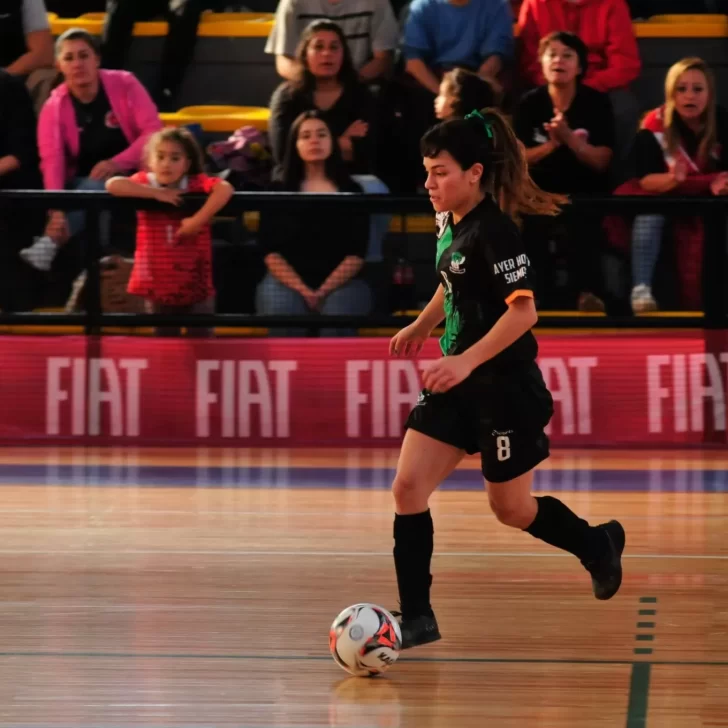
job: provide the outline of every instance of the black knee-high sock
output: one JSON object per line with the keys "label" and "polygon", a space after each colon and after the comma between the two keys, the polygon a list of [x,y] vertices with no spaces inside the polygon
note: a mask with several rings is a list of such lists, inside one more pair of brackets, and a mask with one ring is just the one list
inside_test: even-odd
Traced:
{"label": "black knee-high sock", "polygon": [[434,530],[430,510],[421,513],[409,515],[395,515],[394,526],[394,559],[403,619],[408,619],[423,615],[433,616],[430,601],[430,589],[432,581],[430,567],[434,541]]}
{"label": "black knee-high sock", "polygon": [[576,555],[580,560],[588,562],[602,555],[606,545],[606,536],[601,530],[590,526],[588,522],[580,518],[558,499],[550,496],[536,497],[538,508],[536,517],[533,522],[525,531],[531,535],[553,546]]}

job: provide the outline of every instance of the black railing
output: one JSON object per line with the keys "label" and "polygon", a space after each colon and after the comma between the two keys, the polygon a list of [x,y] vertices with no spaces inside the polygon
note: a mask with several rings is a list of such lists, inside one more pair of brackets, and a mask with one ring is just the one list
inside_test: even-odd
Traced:
{"label": "black railing", "polygon": [[[539,326],[553,328],[692,328],[728,328],[728,311],[726,305],[726,286],[728,275],[728,199],[721,197],[620,197],[586,198],[573,197],[572,204],[602,215],[663,214],[667,216],[699,216],[704,222],[705,233],[702,280],[703,311],[694,315],[628,316],[597,316],[541,314]],[[227,313],[188,316],[135,313],[106,313],[101,310],[100,259],[103,254],[98,235],[84,235],[84,266],[88,276],[84,299],[85,311],[80,313],[3,312],[0,316],[0,323],[51,326],[82,326],[88,334],[98,333],[104,327],[126,328],[155,326],[212,327],[295,327],[313,330],[323,327],[394,328],[412,321],[412,316],[383,313],[364,316],[265,316],[243,313]],[[323,218],[329,206],[353,210],[396,215],[421,214],[432,215],[432,209],[426,197],[404,198],[383,195],[264,193],[238,192],[219,215],[239,217],[246,211],[275,212],[284,215],[286,210],[312,206],[320,207]],[[99,216],[105,210],[170,209],[166,205],[150,200],[113,197],[104,192],[52,191],[18,191],[0,191],[0,216],[37,214],[44,216],[49,209],[86,211],[86,231],[99,230]],[[206,198],[200,195],[189,195],[184,198],[184,211],[191,213],[202,205]]]}

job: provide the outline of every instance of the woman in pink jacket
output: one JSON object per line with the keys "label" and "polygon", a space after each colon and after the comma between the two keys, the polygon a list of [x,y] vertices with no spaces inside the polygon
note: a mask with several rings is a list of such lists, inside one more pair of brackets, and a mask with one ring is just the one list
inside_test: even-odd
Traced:
{"label": "woman in pink jacket", "polygon": [[[141,168],[144,147],[149,136],[162,127],[157,109],[147,92],[134,75],[124,71],[101,70],[99,54],[93,36],[81,29],[70,29],[60,36],[56,44],[56,61],[65,81],[55,89],[41,111],[38,127],[38,143],[45,189],[103,190],[106,180],[115,175],[133,173]],[[61,211],[51,211],[44,235],[36,240],[32,246],[21,251],[21,257],[39,270],[49,270],[59,246],[84,229],[85,215],[81,209],[66,214]]]}

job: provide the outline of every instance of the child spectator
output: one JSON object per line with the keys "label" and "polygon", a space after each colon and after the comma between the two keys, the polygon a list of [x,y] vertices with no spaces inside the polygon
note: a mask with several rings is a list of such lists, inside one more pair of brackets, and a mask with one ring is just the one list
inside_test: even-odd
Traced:
{"label": "child spectator", "polygon": [[496,93],[491,83],[472,72],[464,69],[459,68],[445,73],[439,86],[439,92],[434,104],[436,118],[441,121],[453,118],[462,118],[467,114],[475,110],[496,106]]}
{"label": "child spectator", "polygon": [[[114,177],[107,181],[106,188],[112,195],[153,199],[179,207],[184,193],[205,193],[209,198],[198,212],[188,217],[182,211],[139,211],[136,252],[128,292],[146,299],[146,312],[164,314],[214,314],[215,304],[213,283],[210,220],[231,198],[234,190],[226,181],[204,175],[201,150],[191,133],[183,129],[168,128],[156,133],[149,141],[146,153],[148,171],[138,172],[129,178]],[[179,329],[162,327],[157,329],[158,335],[174,335]],[[201,331],[193,327],[188,332],[192,335]],[[201,333],[209,335],[209,331],[203,329]]]}
{"label": "child spectator", "polygon": [[405,23],[402,53],[405,60],[405,69],[385,91],[382,102],[383,116],[380,147],[379,174],[391,190],[403,195],[410,195],[423,188],[424,175],[419,144],[421,137],[436,121],[434,106],[444,74],[456,68],[466,68],[487,81],[500,93],[502,73],[512,61],[514,51],[513,18],[508,0],[413,0]]}
{"label": "child spectator", "polygon": [[[367,315],[371,306],[371,293],[368,285],[358,277],[363,265],[367,244],[368,227],[366,213],[359,214],[332,206],[324,212],[321,207],[297,207],[283,213],[266,212],[261,217],[259,237],[268,273],[257,289],[257,313],[264,315]],[[298,117],[291,128],[284,165],[275,188],[279,191],[314,193],[361,192],[361,188],[347,175],[332,132],[319,111],[308,111]],[[321,329],[322,336],[354,334],[349,330]],[[280,333],[284,335],[303,335],[295,329]]]}

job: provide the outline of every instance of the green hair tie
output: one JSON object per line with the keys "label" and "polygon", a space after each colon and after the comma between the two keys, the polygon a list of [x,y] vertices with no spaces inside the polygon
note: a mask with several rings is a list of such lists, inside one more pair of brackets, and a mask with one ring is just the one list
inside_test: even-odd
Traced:
{"label": "green hair tie", "polygon": [[466,120],[473,119],[477,119],[481,121],[484,127],[489,138],[493,139],[493,131],[492,124],[488,121],[485,118],[478,110],[474,110],[468,114],[463,118]]}

